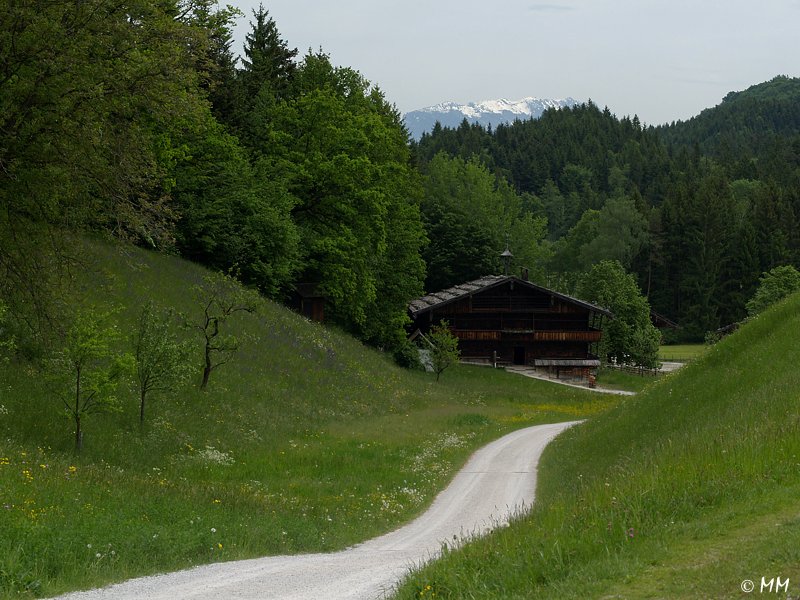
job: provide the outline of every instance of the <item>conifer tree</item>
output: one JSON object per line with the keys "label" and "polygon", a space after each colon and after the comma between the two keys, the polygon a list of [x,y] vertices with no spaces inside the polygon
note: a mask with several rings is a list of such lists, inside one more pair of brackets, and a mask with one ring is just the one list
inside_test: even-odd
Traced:
{"label": "conifer tree", "polygon": [[232,29],[236,18],[242,17],[243,13],[238,9],[229,5],[218,9],[215,0],[184,0],[181,4],[185,4],[183,19],[196,33],[193,51],[196,63],[196,68],[201,77],[201,86],[207,93],[212,106],[212,111],[217,120],[228,125],[233,124],[240,101],[241,91],[237,77],[236,63],[239,61],[232,51],[233,37]]}
{"label": "conifer tree", "polygon": [[251,106],[266,85],[270,94],[277,99],[284,98],[289,84],[296,70],[295,58],[298,52],[296,48],[291,50],[286,41],[281,38],[274,20],[269,16],[269,12],[260,4],[258,10],[252,12],[256,22],[251,22],[252,29],[245,37],[244,57],[242,61],[243,69],[241,74],[245,95]]}

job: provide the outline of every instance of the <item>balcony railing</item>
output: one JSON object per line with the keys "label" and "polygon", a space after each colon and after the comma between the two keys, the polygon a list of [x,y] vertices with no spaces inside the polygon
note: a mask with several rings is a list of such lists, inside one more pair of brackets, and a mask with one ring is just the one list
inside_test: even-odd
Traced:
{"label": "balcony railing", "polygon": [[462,340],[479,341],[499,341],[504,336],[518,341],[555,342],[600,342],[602,332],[598,330],[580,331],[555,331],[517,330],[478,330],[452,329],[454,335]]}
{"label": "balcony railing", "polygon": [[601,338],[602,332],[595,330],[590,331],[537,331],[533,333],[535,341],[569,341],[592,342],[599,342]]}

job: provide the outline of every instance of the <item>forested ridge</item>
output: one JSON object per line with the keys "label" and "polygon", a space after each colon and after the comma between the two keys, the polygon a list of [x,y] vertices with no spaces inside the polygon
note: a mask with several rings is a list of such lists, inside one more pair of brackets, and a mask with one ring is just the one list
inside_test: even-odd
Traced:
{"label": "forested ridge", "polygon": [[[635,276],[654,309],[678,322],[683,328],[673,335],[698,341],[708,332],[745,318],[747,300],[753,296],[762,273],[781,265],[797,265],[800,260],[800,112],[800,79],[778,78],[726,96],[719,106],[705,110],[693,119],[657,128],[643,126],[636,116],[619,118],[590,102],[573,108],[547,111],[539,120],[519,121],[490,130],[464,122],[456,129],[437,127],[413,148],[419,169],[430,176],[444,156],[475,161],[501,181],[506,181],[523,199],[533,218],[546,220],[547,232],[537,269],[551,285],[573,292],[586,269],[605,259],[617,260]],[[512,239],[512,248],[523,240]]]}
{"label": "forested ridge", "polygon": [[[91,292],[70,288],[70,270],[84,267],[71,241],[76,234],[106,235],[184,257],[230,274],[274,300],[288,302],[297,283],[312,283],[326,299],[326,318],[368,343],[399,352],[405,347],[406,303],[415,296],[500,270],[499,255],[508,243],[515,256],[514,268],[527,267],[533,280],[573,294],[594,265],[613,259],[634,275],[653,308],[682,323],[681,337],[698,339],[708,331],[741,319],[761,273],[777,265],[800,264],[800,139],[797,108],[800,83],[784,77],[726,97],[722,104],[687,122],[658,128],[643,127],[637,118],[619,118],[591,103],[490,130],[464,123],[454,130],[440,127],[412,143],[391,100],[353,68],[336,66],[322,49],[301,54],[282,38],[277,25],[263,7],[248,16],[205,0],[113,2],[106,0],[70,0],[54,3],[36,0],[24,3],[4,2],[0,25],[0,313],[17,343],[30,349],[59,334],[71,298]],[[243,17],[251,21],[241,58],[232,49],[232,25]]]}

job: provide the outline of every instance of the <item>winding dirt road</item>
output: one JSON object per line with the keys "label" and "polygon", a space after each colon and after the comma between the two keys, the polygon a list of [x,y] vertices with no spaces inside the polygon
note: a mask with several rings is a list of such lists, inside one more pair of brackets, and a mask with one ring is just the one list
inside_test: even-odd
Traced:
{"label": "winding dirt road", "polygon": [[509,518],[533,503],[538,460],[543,449],[555,436],[574,423],[558,423],[531,427],[511,433],[477,451],[445,490],[439,494],[427,512],[404,527],[346,550],[334,553],[268,557],[257,559],[214,564],[174,573],[136,579],[105,588],[61,596],[62,600],[134,600],[245,599],[318,600],[366,600],[384,598],[410,568],[436,557],[445,543],[452,547],[465,538],[481,534],[507,522]]}

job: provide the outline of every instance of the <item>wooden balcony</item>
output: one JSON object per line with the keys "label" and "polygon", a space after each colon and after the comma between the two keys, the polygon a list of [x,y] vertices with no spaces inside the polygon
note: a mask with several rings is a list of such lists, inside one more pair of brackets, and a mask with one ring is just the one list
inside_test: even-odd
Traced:
{"label": "wooden balcony", "polygon": [[553,341],[566,342],[570,341],[585,342],[599,342],[601,338],[602,332],[597,330],[592,330],[588,331],[538,331],[534,332],[534,341]]}
{"label": "wooden balcony", "polygon": [[544,331],[508,329],[500,331],[496,330],[474,330],[452,329],[453,334],[461,340],[478,341],[499,341],[504,338],[517,341],[538,342],[600,342],[602,332],[598,330],[580,331],[564,331],[548,330]]}
{"label": "wooden balcony", "polygon": [[453,334],[461,340],[480,341],[499,341],[501,338],[501,332],[497,331],[471,330],[452,330]]}

